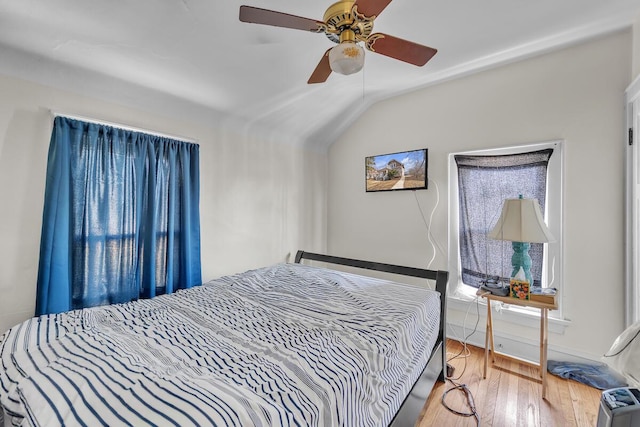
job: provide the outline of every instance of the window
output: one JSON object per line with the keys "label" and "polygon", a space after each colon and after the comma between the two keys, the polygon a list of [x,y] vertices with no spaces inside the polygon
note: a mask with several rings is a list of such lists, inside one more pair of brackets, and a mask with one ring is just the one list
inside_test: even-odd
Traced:
{"label": "window", "polygon": [[195,144],[170,138],[57,116],[54,123],[48,160],[36,305],[38,315],[150,297],[201,284],[199,200],[199,146]]}
{"label": "window", "polygon": [[[488,280],[508,281],[511,274],[511,256],[513,252],[510,242],[488,239],[486,235],[493,227],[500,215],[504,199],[517,197],[536,198],[539,202],[548,226],[557,241],[545,245],[533,243],[529,252],[533,260],[532,271],[535,285],[550,286],[560,289],[562,264],[560,259],[562,242],[561,229],[562,142],[555,141],[525,146],[450,154],[450,223],[449,228],[451,280],[455,287],[453,294],[459,297],[475,295],[476,288]],[[560,316],[560,311],[554,311],[555,316]]]}

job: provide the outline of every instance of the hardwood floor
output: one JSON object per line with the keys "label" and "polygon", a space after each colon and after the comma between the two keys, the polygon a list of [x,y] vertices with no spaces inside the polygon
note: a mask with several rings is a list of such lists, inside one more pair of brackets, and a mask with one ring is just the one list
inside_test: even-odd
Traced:
{"label": "hardwood floor", "polygon": [[[525,364],[497,357],[496,365],[488,370],[486,381],[482,379],[484,349],[468,346],[469,353],[466,359],[462,356],[448,362],[456,368],[453,377],[457,383],[465,383],[472,393],[481,426],[512,427],[539,426],[584,427],[596,425],[601,391],[578,382],[560,378],[551,374],[547,375],[548,383],[547,400],[542,399],[541,384],[535,381],[537,370]],[[436,385],[424,407],[417,427],[446,426],[477,426],[476,418],[459,416],[447,410],[441,403],[444,392],[454,386],[448,381]],[[446,402],[448,406],[460,412],[469,412],[464,392],[457,389],[446,394]],[[463,348],[460,342],[448,340],[448,359],[457,354]]]}

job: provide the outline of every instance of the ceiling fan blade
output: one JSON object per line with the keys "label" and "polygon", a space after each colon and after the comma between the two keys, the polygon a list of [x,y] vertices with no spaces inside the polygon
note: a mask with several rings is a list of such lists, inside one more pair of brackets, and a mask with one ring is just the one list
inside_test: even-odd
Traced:
{"label": "ceiling fan blade", "polygon": [[331,48],[326,51],[312,74],[307,83],[309,84],[322,83],[326,81],[332,72],[329,62],[329,52]]}
{"label": "ceiling fan blade", "polygon": [[271,10],[263,9],[250,6],[242,5],[239,12],[239,19],[243,22],[260,24],[316,32],[323,32],[326,25],[324,22],[311,19],[288,14]]}
{"label": "ceiling fan blade", "polygon": [[359,14],[363,15],[368,18],[371,18],[377,16],[390,4],[391,0],[356,0],[353,7],[356,7]]}
{"label": "ceiling fan blade", "polygon": [[419,66],[423,66],[437,53],[436,49],[392,36],[380,33],[376,33],[369,36],[366,43],[367,49],[380,54],[409,63]]}

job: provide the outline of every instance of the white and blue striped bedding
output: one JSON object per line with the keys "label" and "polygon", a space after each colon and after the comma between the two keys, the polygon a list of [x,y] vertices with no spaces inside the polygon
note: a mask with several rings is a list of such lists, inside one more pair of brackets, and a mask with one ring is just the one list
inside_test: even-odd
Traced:
{"label": "white and blue striped bedding", "polygon": [[425,365],[438,334],[439,294],[422,288],[296,264],[281,264],[217,279],[202,286],[151,299],[34,318],[12,328],[0,340],[0,403],[15,425],[60,425],[257,426],[384,426],[389,423]]}

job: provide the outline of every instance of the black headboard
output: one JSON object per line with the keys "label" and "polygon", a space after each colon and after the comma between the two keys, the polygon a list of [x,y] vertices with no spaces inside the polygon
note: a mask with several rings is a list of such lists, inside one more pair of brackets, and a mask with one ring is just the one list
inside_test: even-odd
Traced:
{"label": "black headboard", "polygon": [[435,280],[435,290],[441,294],[441,319],[439,329],[439,340],[444,341],[445,337],[446,319],[446,302],[448,277],[449,272],[441,270],[432,270],[368,261],[347,258],[307,252],[299,250],[296,255],[295,262],[299,263],[304,259],[308,260],[359,268],[401,275],[421,278]]}

